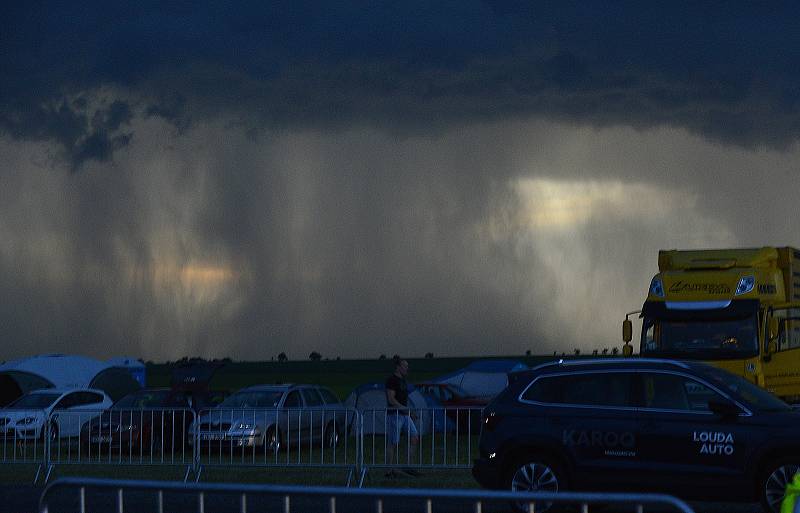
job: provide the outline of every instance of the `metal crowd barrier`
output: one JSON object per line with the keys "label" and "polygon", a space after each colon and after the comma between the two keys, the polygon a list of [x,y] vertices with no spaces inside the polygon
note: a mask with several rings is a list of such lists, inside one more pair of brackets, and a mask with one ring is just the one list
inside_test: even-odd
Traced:
{"label": "metal crowd barrier", "polygon": [[191,409],[181,408],[140,408],[136,409],[86,409],[56,410],[49,416],[50,432],[46,451],[49,475],[54,465],[126,465],[130,466],[155,465],[185,466],[188,473],[194,466],[196,460],[193,446],[189,439],[189,428],[194,423],[195,415]]}
{"label": "metal crowd barrier", "polygon": [[38,465],[35,481],[38,481],[39,474],[46,465],[47,450],[48,416],[45,410],[4,408],[0,412],[0,435],[3,441],[2,456],[0,461],[3,465],[12,464],[28,464]]}
{"label": "metal crowd barrier", "polygon": [[201,411],[189,430],[190,438],[196,449],[196,480],[204,467],[308,467],[344,468],[349,470],[348,483],[360,464],[359,446],[360,432],[350,426],[358,426],[358,412],[353,409],[314,407],[301,409],[267,408],[216,408]]}
{"label": "metal crowd barrier", "polygon": [[[684,513],[694,513],[691,507],[679,499],[664,494],[511,492],[422,489],[363,489],[324,487],[189,483],[97,479],[64,478],[56,480],[44,490],[39,503],[39,513],[85,513],[90,510],[114,511],[122,513],[126,510],[185,511],[213,511],[217,513],[233,512],[246,513],[252,497],[259,497],[258,504],[262,506],[272,500],[275,509],[287,513],[294,511],[367,511],[383,512],[385,507],[429,513],[446,504],[450,511],[454,504],[463,505],[459,510],[480,513],[494,503],[513,504],[522,510],[533,513],[553,504],[579,506],[582,513],[587,513],[611,504],[632,509],[641,513],[657,508],[659,512],[668,511]],[[193,504],[185,500],[187,492],[195,496]],[[170,501],[178,494],[182,501]]]}
{"label": "metal crowd barrier", "polygon": [[442,408],[410,409],[410,415],[385,409],[363,410],[361,422],[362,444],[362,462],[361,483],[370,468],[453,469],[470,469],[476,456],[480,432],[482,407],[464,408]]}
{"label": "metal crowd barrier", "polygon": [[48,416],[45,411],[0,410],[0,425],[4,439],[2,462],[38,464],[36,482],[42,469],[46,469],[46,482],[55,465],[182,466],[186,467],[185,480],[192,474],[197,482],[205,467],[269,467],[340,468],[348,470],[347,484],[355,474],[361,487],[370,468],[453,469],[471,469],[480,433],[481,408],[437,408],[413,409],[410,416],[382,409],[367,410],[315,407],[299,409],[268,408],[210,409],[196,413],[188,408],[160,408],[93,410],[83,409],[55,410]]}

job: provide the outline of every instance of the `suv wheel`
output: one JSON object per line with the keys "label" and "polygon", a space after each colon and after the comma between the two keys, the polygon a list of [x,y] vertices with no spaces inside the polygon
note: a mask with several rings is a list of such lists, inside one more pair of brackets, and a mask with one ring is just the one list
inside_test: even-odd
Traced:
{"label": "suv wheel", "polygon": [[767,466],[760,482],[760,492],[762,507],[766,513],[778,513],[781,508],[781,503],[784,497],[787,484],[791,482],[794,476],[800,469],[800,458],[778,459]]}
{"label": "suv wheel", "polygon": [[[510,469],[508,476],[508,486],[512,492],[558,492],[566,489],[566,482],[565,475],[559,465],[547,458],[531,455],[525,458],[517,459]],[[551,509],[553,502],[535,502],[535,511],[542,513]],[[520,511],[529,511],[528,502],[514,502],[513,506]]]}

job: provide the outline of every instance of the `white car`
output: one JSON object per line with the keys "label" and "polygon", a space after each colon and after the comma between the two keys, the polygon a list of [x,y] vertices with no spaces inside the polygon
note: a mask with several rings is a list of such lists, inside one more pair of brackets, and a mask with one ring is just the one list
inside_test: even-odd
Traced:
{"label": "white car", "polygon": [[63,389],[51,388],[28,392],[0,411],[0,432],[7,439],[28,440],[43,437],[47,416],[53,419],[48,433],[52,440],[78,436],[84,423],[100,415],[103,410],[109,408],[113,402],[109,396],[101,390],[85,388],[73,388]]}

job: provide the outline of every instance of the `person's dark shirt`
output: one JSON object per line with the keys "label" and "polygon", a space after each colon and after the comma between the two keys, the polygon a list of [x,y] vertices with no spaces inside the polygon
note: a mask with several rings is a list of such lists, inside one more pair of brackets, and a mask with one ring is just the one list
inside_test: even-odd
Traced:
{"label": "person's dark shirt", "polygon": [[[408,394],[408,388],[406,380],[393,374],[386,379],[385,386],[386,390],[393,390],[395,393],[395,397],[398,402],[404,406],[407,406]],[[387,399],[387,413],[396,413],[398,410],[388,403],[388,396]],[[401,410],[400,413],[406,414],[407,412]]]}

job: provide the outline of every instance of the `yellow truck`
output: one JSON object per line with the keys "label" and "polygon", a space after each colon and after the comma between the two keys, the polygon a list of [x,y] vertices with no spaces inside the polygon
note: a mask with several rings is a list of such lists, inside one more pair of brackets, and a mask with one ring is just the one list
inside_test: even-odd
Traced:
{"label": "yellow truck", "polygon": [[640,314],[642,322],[639,356],[705,361],[745,377],[790,402],[800,402],[800,250],[789,247],[763,247],[749,249],[692,250],[661,250],[658,257],[659,271],[652,280],[647,298],[641,310],[628,313],[623,324],[623,354],[629,355],[633,352],[631,315]]}

